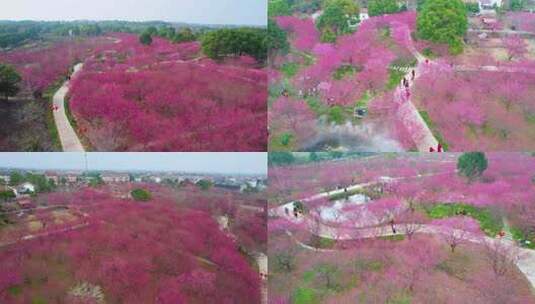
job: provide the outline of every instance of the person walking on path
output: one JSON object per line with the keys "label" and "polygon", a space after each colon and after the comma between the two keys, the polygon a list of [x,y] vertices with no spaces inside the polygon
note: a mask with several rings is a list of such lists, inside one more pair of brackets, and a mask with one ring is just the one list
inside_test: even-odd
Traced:
{"label": "person walking on path", "polygon": [[390,222],[391,228],[394,235],[395,233],[396,235],[397,231],[395,227],[395,223],[393,218]]}

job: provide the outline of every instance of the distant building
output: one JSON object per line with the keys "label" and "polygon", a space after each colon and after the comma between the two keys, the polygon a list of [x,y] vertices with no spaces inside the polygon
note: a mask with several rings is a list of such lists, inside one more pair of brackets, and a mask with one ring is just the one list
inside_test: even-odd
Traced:
{"label": "distant building", "polygon": [[368,9],[366,8],[362,8],[364,9],[361,9],[359,14],[359,18],[361,22],[367,19],[369,19]]}
{"label": "distant building", "polygon": [[102,181],[106,183],[125,183],[130,181],[130,177],[129,174],[123,173],[102,173],[101,176]]}
{"label": "distant building", "polygon": [[67,182],[67,183],[71,183],[72,184],[77,182],[78,180],[78,175],[72,174],[68,174],[65,176],[64,177]]}
{"label": "distant building", "polygon": [[0,175],[0,180],[2,180],[7,184],[9,184],[10,180],[10,176],[8,175]]}
{"label": "distant building", "polygon": [[155,183],[160,183],[162,182],[162,178],[158,176],[152,176],[151,175],[150,180]]}
{"label": "distant building", "polygon": [[53,181],[57,186],[59,183],[60,179],[58,174],[54,172],[45,172],[45,178],[49,181]]}
{"label": "distant building", "polygon": [[478,1],[480,9],[481,10],[491,10],[495,8],[496,7],[501,7],[502,5],[502,0],[480,0]]}
{"label": "distant building", "polygon": [[27,194],[34,193],[35,191],[35,185],[32,185],[34,184],[28,182],[24,182],[16,187],[16,194]]}

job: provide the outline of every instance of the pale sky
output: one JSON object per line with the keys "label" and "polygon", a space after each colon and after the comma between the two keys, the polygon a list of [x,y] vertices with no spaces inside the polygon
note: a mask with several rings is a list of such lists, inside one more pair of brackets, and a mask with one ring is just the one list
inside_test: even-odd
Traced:
{"label": "pale sky", "polygon": [[[175,153],[136,153],[132,152],[120,153],[95,152],[87,153],[88,165],[88,170],[122,170],[126,171],[133,170],[174,171],[190,172],[219,173],[258,174],[267,175],[267,153],[257,152],[223,152],[213,153],[209,152]],[[11,152],[9,153],[0,153],[0,168],[12,168],[45,169],[81,170],[85,169],[84,153],[41,153]]]}
{"label": "pale sky", "polygon": [[0,0],[0,20],[111,20],[150,21],[159,20],[163,21],[211,24],[267,25],[267,0],[77,0]]}

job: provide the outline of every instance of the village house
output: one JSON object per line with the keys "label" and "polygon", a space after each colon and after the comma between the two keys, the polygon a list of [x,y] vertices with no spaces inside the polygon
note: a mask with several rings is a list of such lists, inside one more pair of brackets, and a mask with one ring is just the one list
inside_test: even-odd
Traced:
{"label": "village house", "polygon": [[67,182],[68,183],[72,184],[77,182],[78,180],[78,175],[72,174],[68,174],[65,176],[64,177]]}
{"label": "village house", "polygon": [[59,184],[60,180],[59,175],[57,173],[49,171],[48,171],[44,173],[45,177],[48,181],[52,181],[57,185]]}
{"label": "village house", "polygon": [[24,182],[16,187],[16,195],[29,194],[34,193],[35,191],[35,185],[29,182]]}
{"label": "village house", "polygon": [[130,181],[130,177],[129,174],[125,173],[102,173],[101,176],[102,181],[106,183],[125,183]]}
{"label": "village house", "polygon": [[491,10],[495,8],[496,7],[501,7],[502,5],[502,0],[480,0],[478,1],[480,9],[481,10]]}
{"label": "village house", "polygon": [[9,184],[10,180],[10,176],[8,175],[0,175],[0,184],[2,183]]}

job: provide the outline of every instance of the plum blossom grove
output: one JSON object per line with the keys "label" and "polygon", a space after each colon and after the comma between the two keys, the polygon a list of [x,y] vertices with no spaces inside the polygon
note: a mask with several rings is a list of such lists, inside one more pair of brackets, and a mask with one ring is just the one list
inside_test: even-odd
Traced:
{"label": "plum blossom grove", "polygon": [[[357,30],[351,35],[340,36],[335,43],[323,43],[319,41],[319,34],[311,19],[301,19],[291,16],[276,17],[276,21],[281,28],[289,32],[292,46],[299,51],[297,54],[291,53],[282,58],[276,58],[272,64],[273,69],[289,62],[302,66],[287,84],[283,83],[295,97],[296,102],[304,104],[303,112],[307,106],[303,99],[309,104],[311,96],[318,96],[321,111],[314,110],[317,118],[333,107],[351,108],[359,100],[371,96],[380,95],[369,104],[370,118],[362,121],[381,125],[381,129],[386,129],[389,137],[395,138],[405,149],[410,149],[414,144],[403,123],[404,118],[399,116],[399,102],[395,102],[393,97],[385,88],[389,78],[389,65],[396,60],[410,60],[411,54],[407,48],[406,31],[415,27],[415,13],[406,13],[371,18],[361,23]],[[282,106],[276,107],[278,103],[288,105],[288,99],[283,95],[273,102],[270,111],[270,126],[275,126],[271,131],[272,137],[289,132],[294,136],[298,147],[315,135],[314,130],[322,127],[311,128],[317,120],[309,115],[301,120],[302,127],[283,121],[286,116],[279,116],[279,110]],[[352,67],[357,72],[336,80],[332,75],[341,67]],[[282,79],[279,73],[269,80],[274,88],[280,85]],[[384,31],[390,27],[391,35],[385,39]],[[302,130],[310,130],[303,134]]]}
{"label": "plum blossom grove", "polygon": [[[270,169],[270,208],[269,212],[270,258],[273,262],[273,299],[285,302],[312,290],[330,289],[329,293],[313,293],[311,297],[334,303],[342,303],[358,297],[383,303],[398,298],[400,294],[423,303],[438,301],[462,302],[459,295],[479,303],[495,303],[495,299],[505,299],[512,303],[534,303],[535,299],[529,290],[534,283],[530,270],[535,258],[534,250],[522,247],[526,239],[535,240],[533,233],[535,192],[533,171],[535,167],[535,157],[526,153],[487,153],[489,166],[477,180],[470,180],[459,175],[456,169],[458,153],[430,154],[401,154],[393,155],[370,155],[363,158],[350,158],[334,161],[325,160],[297,165],[275,166]],[[460,291],[452,294],[446,290],[456,285]],[[350,278],[355,276],[364,284],[353,284]],[[288,276],[304,279],[288,280]]]}
{"label": "plum blossom grove", "polygon": [[[37,199],[50,201],[52,206],[68,204],[70,211],[78,214],[83,224],[80,229],[74,229],[72,221],[62,226],[72,228],[61,233],[52,234],[62,228],[58,224],[44,227],[48,234],[31,240],[17,242],[2,249],[0,262],[3,273],[0,277],[0,298],[3,303],[28,303],[38,298],[47,301],[56,300],[65,303],[79,303],[83,301],[96,301],[97,298],[78,296],[72,291],[76,282],[90,286],[108,303],[214,303],[213,298],[223,303],[243,303],[258,302],[260,297],[260,280],[258,275],[238,248],[236,241],[221,230],[211,214],[198,206],[208,209],[209,204],[217,205],[213,197],[202,196],[195,208],[180,206],[162,189],[154,188],[161,193],[149,202],[137,204],[132,201],[112,197],[107,190],[86,189],[75,193],[54,193]],[[242,215],[243,219],[237,219],[238,223],[249,223],[253,228],[260,222],[249,216]],[[55,221],[37,215],[41,222],[50,223]],[[238,239],[244,239],[239,234],[242,228],[237,227]],[[24,290],[22,294],[12,292],[17,289]],[[244,243],[247,248],[255,245]],[[15,234],[8,237],[14,240]],[[189,199],[186,192],[185,201]],[[20,231],[21,235],[29,233]]]}
{"label": "plum blossom grove", "polygon": [[227,151],[236,150],[259,151],[264,149],[266,133],[266,86],[267,78],[264,72],[251,66],[249,58],[243,58],[243,62],[250,67],[243,67],[216,63],[208,59],[198,60],[188,60],[200,47],[193,43],[174,45],[164,40],[157,39],[149,48],[139,45],[133,36],[122,37],[117,49],[109,51],[101,57],[97,56],[88,60],[87,65],[73,83],[70,91],[72,112],[83,127],[90,142],[99,150],[188,151]]}
{"label": "plum blossom grove", "polygon": [[24,89],[29,93],[43,93],[45,89],[51,85],[60,78],[68,74],[68,70],[72,66],[73,62],[80,61],[89,56],[95,51],[112,44],[113,40],[101,37],[78,40],[62,41],[54,43],[48,46],[44,46],[33,49],[18,49],[4,53],[0,53],[0,62],[5,62],[14,65],[20,73],[23,79]]}
{"label": "plum blossom grove", "polygon": [[222,62],[216,62],[203,57],[198,42],[174,44],[165,39],[155,38],[150,47],[140,44],[136,35],[117,33],[104,38],[58,42],[38,50],[18,51],[0,55],[0,60],[14,64],[21,73],[26,89],[30,92],[43,92],[67,73],[73,63],[79,61],[85,64],[80,74],[72,81],[69,91],[70,107],[80,133],[94,150],[117,151],[265,151],[267,133],[265,129],[267,112],[267,74],[252,57],[244,56],[236,59],[230,58]]}
{"label": "plum blossom grove", "polygon": [[[305,144],[313,138],[322,136],[323,130],[333,124],[352,124],[366,127],[366,136],[379,137],[379,131],[384,132],[387,138],[395,140],[404,150],[421,149],[421,138],[428,138],[429,132],[448,151],[484,150],[489,151],[507,151],[530,150],[533,144],[533,109],[529,99],[534,89],[535,66],[529,47],[535,29],[534,14],[526,12],[510,12],[496,17],[491,29],[483,27],[483,31],[502,31],[504,35],[480,34],[482,18],[472,17],[475,29],[465,37],[466,52],[455,56],[449,55],[447,46],[419,39],[416,33],[417,12],[404,12],[394,14],[372,17],[361,22],[353,33],[339,36],[331,43],[321,42],[319,33],[311,17],[281,16],[273,18],[281,28],[287,32],[293,51],[285,55],[281,54],[271,62],[271,113],[270,122],[274,127],[270,133],[270,139],[277,149],[310,150]],[[296,124],[284,123],[285,116],[279,116],[274,106],[279,102],[288,106],[288,96],[314,111],[316,118],[303,117],[302,127],[291,128]],[[415,71],[406,89],[391,81],[406,78],[411,69]],[[348,114],[364,107],[369,112],[363,117],[353,118]],[[287,144],[288,133],[292,135],[293,142]]]}

